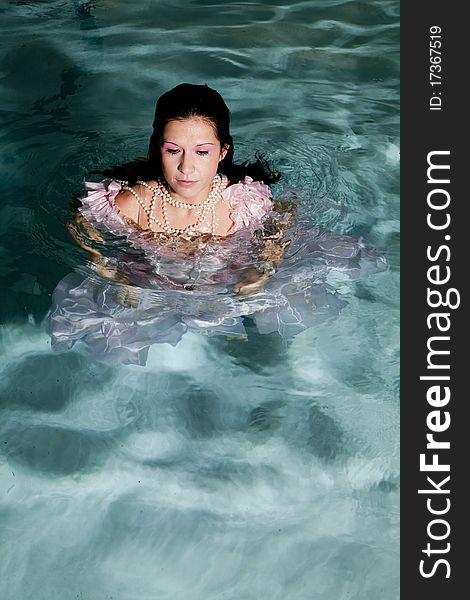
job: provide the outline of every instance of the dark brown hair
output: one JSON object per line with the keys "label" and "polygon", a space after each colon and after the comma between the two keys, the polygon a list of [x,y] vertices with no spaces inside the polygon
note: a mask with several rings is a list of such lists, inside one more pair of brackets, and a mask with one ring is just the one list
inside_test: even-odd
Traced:
{"label": "dark brown hair", "polygon": [[238,165],[233,163],[234,151],[233,139],[230,133],[230,112],[225,102],[220,94],[206,84],[200,85],[182,83],[163,94],[157,101],[147,157],[139,158],[119,166],[95,172],[117,179],[126,180],[131,186],[139,179],[145,180],[156,179],[163,176],[162,170],[160,149],[165,125],[171,120],[181,120],[196,116],[204,119],[213,126],[215,134],[222,147],[228,146],[228,151],[223,160],[219,163],[218,172],[225,174],[232,183],[240,181],[246,176],[250,176],[255,180],[270,184],[279,180],[281,174],[272,170],[265,158],[257,154],[255,162],[245,162]]}

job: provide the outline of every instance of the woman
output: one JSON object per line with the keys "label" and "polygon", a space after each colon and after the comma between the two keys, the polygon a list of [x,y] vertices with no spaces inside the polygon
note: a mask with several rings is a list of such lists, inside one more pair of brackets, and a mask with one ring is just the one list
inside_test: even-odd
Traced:
{"label": "woman", "polygon": [[[258,229],[274,206],[269,185],[279,179],[279,174],[273,172],[265,162],[259,159],[251,164],[234,165],[233,161],[234,147],[230,129],[230,112],[220,94],[208,86],[183,83],[162,95],[157,103],[147,158],[102,171],[110,180],[99,183],[86,182],[89,193],[82,201],[83,206],[78,210],[87,221],[79,220],[94,240],[100,237],[90,229],[89,224],[109,229],[114,233],[129,234],[129,227],[133,228],[133,239],[137,230],[146,243],[152,235],[160,243],[165,243],[165,237],[177,237],[187,241],[203,234],[225,237],[244,229],[252,232]],[[274,241],[272,235],[262,246],[257,267],[246,270],[235,288],[235,292],[243,295],[257,290],[278,263],[288,242]],[[81,245],[99,257],[95,250],[85,244],[78,228],[70,227],[71,232]],[[278,231],[286,220],[280,219]]]}
{"label": "woman", "polygon": [[[88,193],[79,209],[77,223],[69,228],[78,243],[92,254],[91,272],[83,267],[67,276],[56,286],[48,326],[54,351],[69,350],[77,340],[85,340],[96,359],[145,365],[148,349],[152,344],[165,342],[175,345],[188,330],[211,335],[223,335],[246,339],[245,318],[252,317],[259,333],[278,332],[285,341],[336,311],[344,304],[324,283],[330,269],[340,268],[352,274],[360,272],[359,259],[363,253],[363,246],[357,239],[329,234],[316,226],[288,231],[293,219],[292,204],[273,201],[269,185],[280,179],[263,160],[238,165],[233,162],[234,145],[230,132],[230,113],[220,94],[206,85],[193,85],[184,83],[163,94],[158,100],[147,157],[101,171],[109,179],[96,183],[87,182]],[[291,239],[283,239],[287,230]],[[289,246],[289,257],[283,254]]]}
{"label": "woman", "polygon": [[[233,161],[234,147],[229,128],[230,122],[229,110],[220,94],[206,85],[181,84],[161,96],[157,103],[147,162],[131,169],[127,178],[132,186],[124,185],[116,200],[119,211],[142,227],[172,235],[199,233],[208,233],[225,236],[252,222],[258,223],[271,207],[271,194],[268,186],[254,184],[249,174],[263,180],[265,185],[279,179],[260,162],[253,166],[234,166]],[[247,205],[243,201],[246,191],[252,192],[254,201]],[[118,169],[107,172],[113,177]],[[143,177],[137,178],[141,167]]]}

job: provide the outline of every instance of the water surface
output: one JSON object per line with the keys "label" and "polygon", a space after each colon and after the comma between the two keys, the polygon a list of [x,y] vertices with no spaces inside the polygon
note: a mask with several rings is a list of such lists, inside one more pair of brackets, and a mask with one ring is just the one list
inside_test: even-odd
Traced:
{"label": "water surface", "polygon": [[[8,600],[260,599],[357,600],[398,598],[399,451],[398,446],[398,335],[399,3],[395,1],[240,2],[170,1],[131,3],[122,1],[70,2],[3,2],[0,66],[2,131],[1,152],[2,185],[0,263],[2,298],[0,418],[0,596]],[[346,304],[338,316],[298,335],[287,349],[276,335],[261,336],[252,327],[247,342],[187,334],[177,346],[152,346],[146,367],[97,364],[79,344],[67,354],[53,355],[44,324],[57,281],[88,259],[65,231],[71,199],[83,193],[82,182],[92,170],[145,154],[156,97],[181,81],[207,83],[221,92],[231,109],[237,160],[249,159],[256,151],[265,152],[284,176],[273,190],[277,196],[296,189],[311,220],[338,233],[362,236],[367,244],[383,250],[391,267],[387,271],[354,280],[333,271],[327,281]]]}

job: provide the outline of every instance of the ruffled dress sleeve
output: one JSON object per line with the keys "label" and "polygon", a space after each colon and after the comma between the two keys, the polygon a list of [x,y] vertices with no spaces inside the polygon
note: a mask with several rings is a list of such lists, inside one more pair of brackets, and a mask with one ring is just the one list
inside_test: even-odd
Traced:
{"label": "ruffled dress sleeve", "polygon": [[120,215],[119,210],[115,203],[116,196],[122,189],[122,184],[114,180],[105,180],[101,182],[93,182],[85,181],[85,187],[87,190],[87,195],[81,199],[82,206],[78,209],[84,217],[93,224],[97,225],[100,229],[104,228],[116,234],[121,234],[129,228],[122,216]]}
{"label": "ruffled dress sleeve", "polygon": [[230,233],[234,233],[242,229],[249,229],[254,230],[259,227],[273,207],[272,194],[270,188],[262,182],[255,181],[247,175],[244,180],[226,188],[223,193],[224,200],[228,201],[230,208],[230,217],[234,223]]}

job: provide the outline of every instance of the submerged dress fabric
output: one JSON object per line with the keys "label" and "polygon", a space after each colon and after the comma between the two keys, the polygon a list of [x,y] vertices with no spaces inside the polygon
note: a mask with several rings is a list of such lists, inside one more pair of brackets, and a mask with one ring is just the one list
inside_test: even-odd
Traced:
{"label": "submerged dress fabric", "polygon": [[268,218],[282,220],[282,216],[273,211],[272,195],[268,186],[248,178],[229,186],[222,194],[222,201],[228,203],[233,226],[226,238],[213,238],[208,235],[190,240],[168,240],[165,244],[150,232],[142,230],[119,213],[114,200],[123,186],[117,181],[86,182],[87,193],[79,210],[90,223],[104,234],[111,234],[110,251],[99,268],[85,265],[63,278],[53,292],[52,306],[47,325],[54,352],[68,351],[78,340],[84,341],[97,360],[145,365],[149,348],[154,343],[176,344],[189,329],[205,334],[246,338],[245,319],[252,318],[260,334],[278,332],[286,341],[320,320],[337,313],[344,304],[326,280],[331,270],[342,270],[352,277],[371,270],[381,270],[387,266],[381,254],[366,249],[358,238],[333,234],[314,226],[294,226],[284,233],[290,244],[276,272],[270,276],[261,290],[251,295],[241,296],[233,292],[244,272],[258,263],[263,243],[256,234]]}

